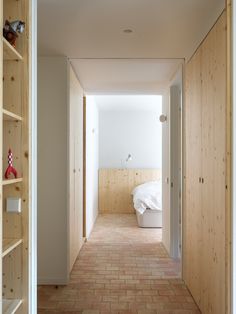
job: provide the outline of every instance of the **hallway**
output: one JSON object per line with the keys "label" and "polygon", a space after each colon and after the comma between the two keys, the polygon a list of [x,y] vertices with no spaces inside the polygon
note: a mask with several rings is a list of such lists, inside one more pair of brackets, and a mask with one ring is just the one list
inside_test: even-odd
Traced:
{"label": "hallway", "polygon": [[92,314],[105,313],[122,313],[195,314],[200,313],[182,280],[178,279],[180,275],[180,265],[178,261],[174,261],[169,258],[161,242],[161,229],[142,229],[137,227],[135,215],[102,215],[98,217],[93,231],[89,239],[84,245],[74,266],[68,286],[57,287],[51,286],[41,286],[38,290],[38,313],[48,314],[53,313],[88,313]]}

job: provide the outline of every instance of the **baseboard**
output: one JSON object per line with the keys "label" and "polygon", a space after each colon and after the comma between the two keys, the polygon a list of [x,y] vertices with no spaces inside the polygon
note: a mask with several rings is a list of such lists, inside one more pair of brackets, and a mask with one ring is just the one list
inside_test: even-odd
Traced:
{"label": "baseboard", "polygon": [[68,283],[68,279],[62,278],[38,278],[37,283],[39,285],[67,285]]}

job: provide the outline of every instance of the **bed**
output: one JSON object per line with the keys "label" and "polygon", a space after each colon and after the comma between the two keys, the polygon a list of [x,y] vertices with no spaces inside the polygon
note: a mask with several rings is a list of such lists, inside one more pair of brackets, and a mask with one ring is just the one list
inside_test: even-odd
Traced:
{"label": "bed", "polygon": [[161,189],[162,185],[161,180],[157,181],[151,181],[137,186],[132,192],[134,208],[135,208],[138,224],[140,227],[153,228],[162,228],[162,193]]}

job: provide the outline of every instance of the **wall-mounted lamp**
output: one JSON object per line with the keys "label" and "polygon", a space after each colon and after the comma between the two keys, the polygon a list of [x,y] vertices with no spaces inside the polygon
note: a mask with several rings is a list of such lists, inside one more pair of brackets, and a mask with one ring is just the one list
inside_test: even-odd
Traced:
{"label": "wall-mounted lamp", "polygon": [[163,122],[167,121],[167,116],[163,114],[161,115],[160,115],[159,119],[161,123],[165,123]]}
{"label": "wall-mounted lamp", "polygon": [[130,153],[126,159],[126,162],[132,161],[132,157]]}

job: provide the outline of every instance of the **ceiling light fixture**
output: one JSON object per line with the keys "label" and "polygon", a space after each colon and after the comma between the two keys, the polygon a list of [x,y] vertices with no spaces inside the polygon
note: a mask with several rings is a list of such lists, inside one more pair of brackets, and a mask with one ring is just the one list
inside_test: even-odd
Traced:
{"label": "ceiling light fixture", "polygon": [[133,33],[133,30],[131,29],[125,29],[122,31],[126,34],[130,34]]}

